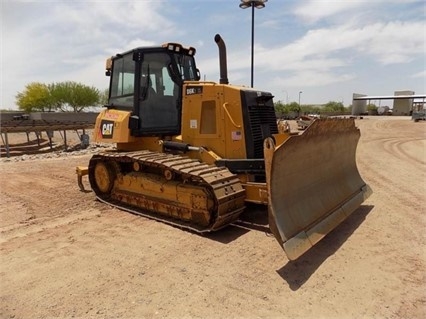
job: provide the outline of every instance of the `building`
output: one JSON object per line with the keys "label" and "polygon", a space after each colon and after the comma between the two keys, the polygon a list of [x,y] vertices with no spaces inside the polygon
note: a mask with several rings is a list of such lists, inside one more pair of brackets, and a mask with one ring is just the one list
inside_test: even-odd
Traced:
{"label": "building", "polygon": [[[413,111],[420,109],[424,109],[426,97],[426,94],[418,94],[416,95],[414,91],[404,90],[406,91],[395,91],[394,95],[388,96],[383,95],[373,96],[355,93],[353,94],[352,115],[361,115],[367,113],[367,107],[370,101],[394,100],[393,101],[392,115],[407,116],[411,115]],[[383,114],[389,113],[389,111],[384,110]],[[380,101],[378,106],[380,109]]]}
{"label": "building", "polygon": [[353,93],[352,111],[352,115],[356,115],[365,114],[367,111],[367,101],[365,100],[358,100],[355,98],[359,98],[367,96],[368,95],[363,94]]}
{"label": "building", "polygon": [[[393,104],[393,115],[410,115],[411,112],[413,108],[413,99],[406,98],[408,99],[394,99]],[[405,90],[407,91],[395,91],[394,94],[395,96],[406,95],[413,95],[416,93],[413,91]]]}

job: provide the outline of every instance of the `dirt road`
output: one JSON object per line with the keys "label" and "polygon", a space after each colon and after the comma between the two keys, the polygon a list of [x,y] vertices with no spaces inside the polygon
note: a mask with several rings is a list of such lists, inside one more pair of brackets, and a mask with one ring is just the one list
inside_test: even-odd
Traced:
{"label": "dirt road", "polygon": [[7,318],[230,318],[426,318],[426,228],[425,205],[426,183],[426,122],[413,123],[408,117],[372,117],[356,121],[362,135],[357,154],[359,172],[375,192],[353,215],[297,261],[289,262],[273,237],[265,231],[232,226],[212,235],[202,236],[114,209],[95,201],[93,193],[82,193],[77,188],[74,166],[88,163],[90,155],[5,162],[0,162],[0,318]]}

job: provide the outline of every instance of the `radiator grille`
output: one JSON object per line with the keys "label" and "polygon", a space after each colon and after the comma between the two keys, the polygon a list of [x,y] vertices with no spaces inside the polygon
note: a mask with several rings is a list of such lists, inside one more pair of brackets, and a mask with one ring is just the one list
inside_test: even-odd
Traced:
{"label": "radiator grille", "polygon": [[263,142],[265,138],[269,137],[273,134],[277,134],[278,132],[274,107],[270,106],[260,105],[262,106],[254,105],[248,108],[250,126],[251,128],[254,151],[254,158],[263,158]]}

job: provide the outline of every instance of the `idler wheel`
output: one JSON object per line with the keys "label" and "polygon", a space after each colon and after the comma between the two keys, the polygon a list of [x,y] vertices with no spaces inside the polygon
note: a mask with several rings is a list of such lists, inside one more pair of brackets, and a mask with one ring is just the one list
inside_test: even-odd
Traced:
{"label": "idler wheel", "polygon": [[108,193],[112,190],[114,183],[115,178],[115,174],[112,167],[106,163],[102,162],[98,162],[95,167],[94,172],[95,183],[100,191],[100,192],[104,193]]}

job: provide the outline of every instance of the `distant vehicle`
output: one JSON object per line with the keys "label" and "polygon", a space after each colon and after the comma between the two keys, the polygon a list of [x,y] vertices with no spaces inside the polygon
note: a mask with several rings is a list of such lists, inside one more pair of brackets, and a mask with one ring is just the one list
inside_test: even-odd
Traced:
{"label": "distant vehicle", "polygon": [[308,116],[315,119],[316,118],[320,118],[320,115],[318,114],[308,114]]}
{"label": "distant vehicle", "polygon": [[412,120],[415,122],[421,121],[422,120],[426,120],[426,110],[422,110],[422,111],[413,112],[412,115]]}

